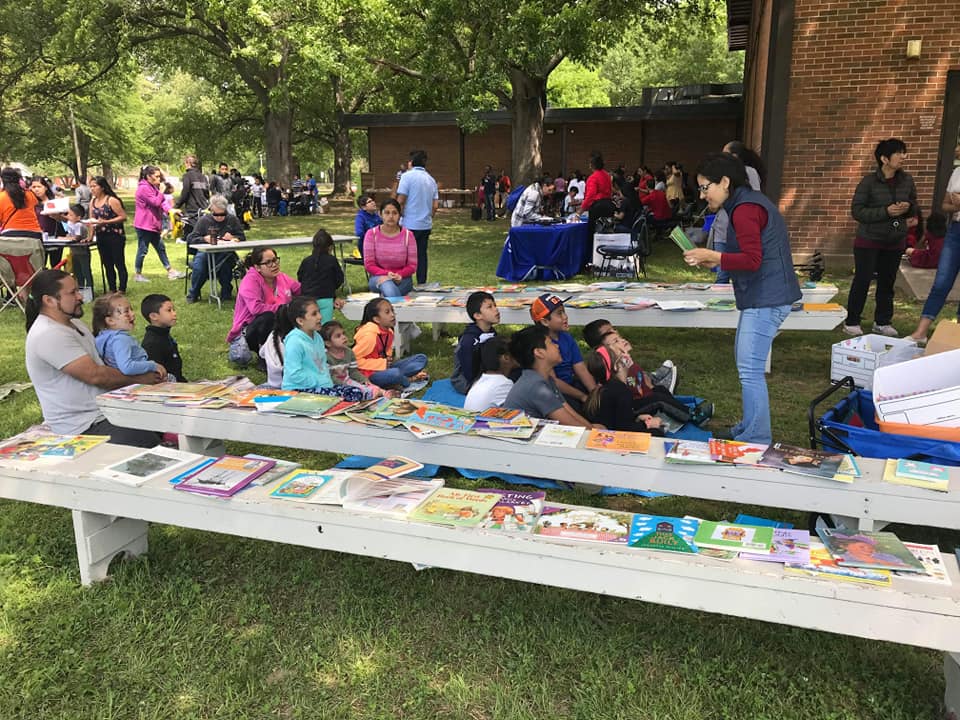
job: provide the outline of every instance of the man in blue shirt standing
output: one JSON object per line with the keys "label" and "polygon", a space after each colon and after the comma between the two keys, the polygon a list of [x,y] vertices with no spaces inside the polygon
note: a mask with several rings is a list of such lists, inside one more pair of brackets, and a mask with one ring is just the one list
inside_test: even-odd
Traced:
{"label": "man in blue shirt standing", "polygon": [[432,218],[439,205],[439,199],[436,181],[425,169],[427,154],[422,150],[415,150],[410,153],[410,169],[401,176],[397,190],[397,197],[402,209],[402,226],[412,231],[417,243],[418,264],[416,272],[417,282],[423,285],[427,280],[427,247],[432,227]]}

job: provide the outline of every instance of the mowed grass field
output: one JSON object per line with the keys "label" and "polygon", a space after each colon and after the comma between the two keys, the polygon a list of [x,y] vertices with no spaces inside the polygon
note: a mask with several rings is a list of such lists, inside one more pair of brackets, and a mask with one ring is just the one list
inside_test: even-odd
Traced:
{"label": "mowed grass field", "polygon": [[[70,514],[65,510],[0,500],[0,718],[42,720],[157,718],[209,719],[328,718],[682,719],[687,718],[934,719],[942,709],[941,655],[931,651],[444,570],[415,571],[410,565],[156,525],[150,527],[150,553],[138,562],[118,564],[109,582],[80,588]],[[739,387],[733,360],[733,330],[626,329],[640,363],[650,368],[671,357],[681,369],[680,392],[713,399],[719,418],[733,422],[739,411]],[[775,439],[807,445],[806,406],[828,384],[830,347],[842,334],[834,332],[783,332],[774,345],[770,390]],[[184,304],[183,281],[170,282],[151,249],[145,272],[152,282],[129,284],[133,307],[150,291],[173,297],[180,317],[175,332],[190,379],[231,375],[224,338],[231,323],[232,305]],[[430,279],[467,285],[492,284],[507,222],[471,222],[465,210],[440,211],[430,246]],[[549,499],[662,514],[731,519],[742,511],[806,525],[801,513],[672,497],[655,500],[549,492]],[[352,211],[308,218],[272,218],[256,222],[251,239],[310,234],[321,225],[333,233],[352,233]],[[0,383],[25,379],[23,317],[11,310],[0,314]],[[26,390],[0,403],[0,436],[8,436],[42,420],[34,393]],[[706,281],[707,273],[686,268],[673,244],[659,244],[648,266],[650,280]],[[434,340],[425,331],[414,346],[429,356],[432,377],[450,375],[454,338]],[[228,443],[229,452],[257,451],[323,468],[336,461],[336,455]],[[893,527],[903,537],[954,548],[958,534],[929,528]],[[898,300],[895,323],[902,334],[912,330],[920,306]],[[281,248],[281,269],[293,275],[307,248]],[[839,301],[845,301],[850,267],[832,267],[826,279],[842,286]],[[128,227],[127,263],[132,276],[136,243]],[[184,249],[168,245],[174,267],[182,267]],[[349,269],[354,289],[365,284],[360,268]],[[480,485],[448,474],[448,482],[465,488]],[[251,368],[250,378],[262,383],[264,375]]]}

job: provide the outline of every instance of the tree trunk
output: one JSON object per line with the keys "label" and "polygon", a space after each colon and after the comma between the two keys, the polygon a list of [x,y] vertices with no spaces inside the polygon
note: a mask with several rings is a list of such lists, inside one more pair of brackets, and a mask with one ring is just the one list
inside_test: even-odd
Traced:
{"label": "tree trunk", "polygon": [[267,179],[274,181],[285,187],[289,187],[292,181],[293,171],[292,141],[293,133],[293,110],[273,110],[268,108],[264,114]]}
{"label": "tree trunk", "polygon": [[116,180],[113,176],[112,164],[111,161],[104,159],[101,163],[101,168],[102,176],[112,185],[110,186],[115,186]]}
{"label": "tree trunk", "polygon": [[512,95],[510,108],[512,113],[512,165],[514,184],[528,184],[540,176],[542,169],[542,146],[547,78],[535,77],[512,67],[509,72]]}
{"label": "tree trunk", "polygon": [[352,147],[349,129],[338,124],[334,141],[334,170],[333,181],[334,185],[333,196],[338,197],[348,197],[351,192]]}

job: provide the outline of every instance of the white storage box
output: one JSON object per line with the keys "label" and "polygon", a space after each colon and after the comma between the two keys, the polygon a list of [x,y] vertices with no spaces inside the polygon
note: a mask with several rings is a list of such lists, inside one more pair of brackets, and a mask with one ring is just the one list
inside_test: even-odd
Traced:
{"label": "white storage box", "polygon": [[880,368],[875,373],[873,390],[876,418],[881,431],[914,434],[954,441],[960,440],[960,350],[952,350]]}
{"label": "white storage box", "polygon": [[866,389],[872,389],[874,380],[874,373],[876,369],[913,359],[920,351],[913,340],[888,337],[874,334],[870,334],[845,340],[832,346],[831,365],[831,380],[839,380],[848,375],[853,377],[857,386]]}
{"label": "white storage box", "polygon": [[66,213],[69,208],[70,202],[69,198],[55,198],[44,200],[43,207],[41,214],[46,215]]}

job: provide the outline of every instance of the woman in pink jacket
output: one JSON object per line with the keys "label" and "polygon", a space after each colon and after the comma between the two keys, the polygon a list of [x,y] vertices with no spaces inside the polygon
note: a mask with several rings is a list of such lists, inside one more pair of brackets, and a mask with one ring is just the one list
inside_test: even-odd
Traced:
{"label": "woman in pink jacket", "polygon": [[276,308],[288,303],[293,296],[301,294],[301,286],[298,281],[280,271],[280,260],[273,248],[257,248],[252,250],[246,257],[243,263],[247,270],[240,284],[235,305],[233,324],[226,341],[230,344],[243,333],[250,351],[255,355],[274,327]]}
{"label": "woman in pink jacket", "polygon": [[385,297],[400,297],[410,292],[413,286],[412,278],[417,268],[417,244],[416,239],[411,231],[399,225],[401,211],[398,201],[394,199],[387,199],[380,207],[381,225],[369,229],[363,239],[363,253],[365,269],[370,276],[369,288]]}
{"label": "woman in pink jacket", "polygon": [[168,259],[161,233],[166,201],[163,192],[163,175],[158,167],[147,165],[142,168],[139,182],[135,195],[135,207],[134,226],[138,241],[138,246],[135,262],[135,282],[148,282],[147,278],[142,275],[143,263],[150,245],[155,248],[160,260],[167,272],[168,279],[173,280],[181,279],[184,274],[173,269]]}

